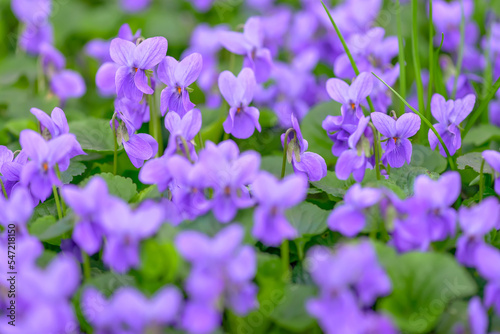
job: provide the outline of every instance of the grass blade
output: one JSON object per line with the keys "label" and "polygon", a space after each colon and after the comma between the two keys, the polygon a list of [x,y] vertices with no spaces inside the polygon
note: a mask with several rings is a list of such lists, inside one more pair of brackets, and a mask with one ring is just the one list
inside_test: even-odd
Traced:
{"label": "grass blade", "polygon": [[418,4],[418,0],[412,0],[412,54],[415,73],[415,78],[417,90],[419,108],[425,115],[425,108],[423,92],[423,85],[421,75],[421,67],[419,55],[418,50],[418,23],[417,18]]}
{"label": "grass blade", "polygon": [[[403,98],[406,98],[406,64],[405,57],[404,42],[402,34],[401,10],[400,0],[397,0],[397,19],[398,41],[398,47],[399,51],[398,60],[400,67],[400,75],[399,79],[400,87],[400,92]],[[405,106],[403,102],[401,102],[400,110],[400,114],[404,114],[405,110]]]}

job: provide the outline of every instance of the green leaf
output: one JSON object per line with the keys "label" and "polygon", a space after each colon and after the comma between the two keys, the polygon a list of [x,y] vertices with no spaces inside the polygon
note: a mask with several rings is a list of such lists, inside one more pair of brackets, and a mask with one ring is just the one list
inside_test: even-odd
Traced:
{"label": "green leaf", "polygon": [[[480,173],[480,169],[483,158],[482,157],[482,153],[480,152],[471,152],[473,153],[468,153],[464,155],[457,158],[457,167],[460,169],[464,169],[468,166],[472,168],[476,172]],[[485,163],[484,166],[484,173],[486,173],[493,174],[494,172],[488,164],[489,163]]]}
{"label": "green leaf", "polygon": [[280,303],[271,314],[271,319],[280,326],[292,332],[302,332],[314,325],[315,321],[308,313],[305,309],[305,304],[308,299],[314,297],[315,291],[315,287],[302,285],[288,285],[285,290],[284,296]]}
{"label": "green leaf", "polygon": [[465,138],[463,138],[463,144],[466,145],[471,144],[469,145],[480,146],[488,141],[500,139],[500,128],[491,124],[481,124],[474,127],[467,133]]}
{"label": "green leaf", "polygon": [[413,188],[414,182],[416,177],[424,174],[429,176],[433,179],[439,179],[439,174],[430,171],[423,167],[419,167],[411,166],[405,164],[402,168],[395,168],[391,169],[390,173],[389,180],[394,183],[403,190],[406,196],[409,196],[413,194]]}
{"label": "green leaf", "polygon": [[[99,174],[96,174],[91,177],[97,176],[102,178],[107,183],[109,194],[119,197],[128,202],[137,195],[137,185],[130,178],[126,178],[118,175],[114,175],[111,173],[103,173]],[[87,178],[80,183],[80,186],[84,187],[89,182],[91,178]]]}
{"label": "green leaf", "polygon": [[324,232],[327,228],[326,221],[330,213],[329,211],[324,210],[313,204],[307,202],[303,202],[298,205],[286,211],[286,216],[291,224],[298,232],[298,238],[305,236],[310,236],[319,234]]}
{"label": "green leaf", "polygon": [[161,197],[161,194],[160,194],[156,185],[152,185],[136,194],[131,201],[133,203],[139,203],[147,199],[156,199]]}
{"label": "green leaf", "polygon": [[21,76],[27,76],[29,80],[33,80],[36,76],[37,70],[36,59],[30,56],[23,52],[18,52],[20,53],[13,54],[3,59],[0,63],[0,85],[8,85],[15,84]]}
{"label": "green leaf", "polygon": [[51,215],[55,217],[56,215],[57,217],[57,209],[55,205],[55,201],[52,197],[51,199],[39,204],[34,210],[33,214],[29,222],[33,222],[39,218],[45,216]]}
{"label": "green leaf", "polygon": [[98,274],[94,276],[89,280],[85,282],[85,286],[94,286],[106,296],[108,297],[112,295],[114,291],[121,287],[128,286],[136,287],[136,282],[134,277],[129,275],[123,275],[112,272],[103,272],[105,273]]}
{"label": "green leaf", "polygon": [[174,283],[177,276],[181,259],[172,242],[164,242],[160,243],[155,239],[149,239],[143,244],[141,254],[141,265],[139,270],[145,281],[142,285],[147,289],[154,291],[155,290],[166,284]]}
{"label": "green leaf", "polygon": [[104,119],[89,118],[87,119],[73,122],[69,122],[70,132],[76,135],[77,139],[84,150],[94,152],[106,153],[110,154],[114,152],[114,142],[113,133],[109,121]]}
{"label": "green leaf", "polygon": [[30,233],[34,235],[41,241],[45,241],[51,244],[60,245],[60,242],[64,234],[72,230],[74,225],[74,216],[69,215],[56,222],[54,216],[45,216],[40,218],[32,223]]}
{"label": "green leaf", "polygon": [[[267,171],[271,173],[275,176],[279,178],[281,177],[281,175],[283,156],[281,155],[269,155],[271,156],[266,156],[262,157],[261,162],[261,170],[263,170]],[[287,162],[286,164],[285,171],[285,175],[293,174],[293,168],[291,164]]]}
{"label": "green leaf", "polygon": [[392,282],[392,294],[378,301],[378,310],[390,314],[401,331],[408,333],[426,333],[434,329],[439,319],[451,301],[470,296],[476,293],[477,287],[475,282],[465,268],[458,264],[452,255],[445,253],[429,253],[413,252],[398,256],[393,249],[380,243],[375,243],[380,263],[384,267]]}
{"label": "green leaf", "polygon": [[61,173],[61,177],[62,181],[64,184],[68,184],[72,182],[74,177],[77,176],[81,175],[85,172],[86,168],[86,165],[80,162],[72,161],[69,166],[68,169]]}
{"label": "green leaf", "polygon": [[447,166],[447,160],[440,154],[438,150],[433,151],[429,147],[417,144],[413,144],[412,154],[410,166],[423,167],[427,169],[432,172],[441,173],[446,170]]}
{"label": "green leaf", "polygon": [[319,181],[311,182],[314,186],[335,197],[343,198],[347,190],[354,182],[350,180],[339,180],[336,176],[335,172],[331,171],[328,171],[325,177]]}
{"label": "green leaf", "polygon": [[328,115],[332,115],[336,116],[340,115],[341,104],[334,101],[320,104],[311,109],[302,120],[301,125],[301,129],[304,139],[308,141],[308,151],[316,153],[322,156],[328,165],[332,165],[336,160],[331,151],[333,144],[332,140],[328,137],[327,132],[322,127],[322,123]]}

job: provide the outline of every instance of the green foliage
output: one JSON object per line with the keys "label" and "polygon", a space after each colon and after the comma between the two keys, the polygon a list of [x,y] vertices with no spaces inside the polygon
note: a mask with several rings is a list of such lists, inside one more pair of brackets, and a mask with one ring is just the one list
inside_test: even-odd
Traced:
{"label": "green foliage", "polygon": [[70,131],[71,133],[75,134],[81,146],[85,151],[94,152],[98,152],[102,154],[112,154],[114,150],[114,145],[113,132],[110,126],[110,122],[105,119],[88,118],[84,120],[72,122],[69,123]]}
{"label": "green foliage", "polygon": [[306,301],[314,296],[315,291],[315,287],[311,286],[297,285],[288,285],[285,289],[283,298],[279,304],[274,310],[271,315],[271,319],[276,322],[280,326],[292,332],[303,332],[314,325],[315,321],[311,316],[309,316],[305,308]]}
{"label": "green foliage", "polygon": [[93,175],[91,178],[86,179],[79,184],[83,187],[89,182],[92,177],[99,177],[103,179],[107,184],[108,189],[110,194],[119,197],[128,202],[134,198],[137,194],[137,185],[130,178],[126,178],[118,175],[114,175],[111,173],[102,173]]}

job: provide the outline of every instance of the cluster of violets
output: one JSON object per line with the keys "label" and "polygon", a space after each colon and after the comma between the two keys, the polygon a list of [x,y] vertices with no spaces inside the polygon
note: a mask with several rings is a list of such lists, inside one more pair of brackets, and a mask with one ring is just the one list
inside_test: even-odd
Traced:
{"label": "cluster of violets", "polygon": [[[114,112],[109,124],[113,134],[139,172],[141,183],[156,186],[162,197],[132,206],[109,193],[106,182],[96,175],[81,186],[62,183],[61,173],[68,169],[72,158],[86,155],[75,135],[71,134],[64,111],[57,107],[49,115],[36,107],[30,110],[39,123],[39,131],[22,130],[19,140],[21,150],[14,152],[0,145],[0,180],[4,197],[0,197],[1,249],[7,249],[9,224],[16,224],[19,270],[18,323],[22,333],[81,333],[71,300],[81,283],[80,263],[102,251],[102,260],[107,269],[122,275],[140,267],[140,243],[154,236],[164,224],[179,225],[210,213],[225,227],[212,238],[198,231],[179,231],[174,242],[179,255],[190,265],[190,273],[181,286],[165,286],[149,297],[133,287],[122,287],[108,297],[93,287],[84,286],[79,302],[84,317],[97,333],[143,333],[173,328],[193,333],[210,333],[220,327],[226,309],[241,317],[258,308],[256,282],[257,248],[244,244],[245,229],[236,222],[240,210],[254,208],[251,237],[266,247],[277,247],[299,236],[295,227],[287,220],[286,211],[306,200],[310,182],[319,181],[327,175],[327,165],[322,156],[310,151],[299,124],[313,106],[332,99],[342,105],[335,115],[327,116],[321,126],[331,139],[337,179],[358,181],[346,193],[343,202],[335,206],[326,223],[329,229],[351,239],[370,230],[369,221],[375,212],[380,218],[389,244],[400,253],[430,250],[432,243],[457,238],[455,257],[463,265],[476,270],[487,282],[483,299],[474,296],[469,302],[469,325],[473,334],[487,333],[489,307],[500,316],[500,271],[491,263],[500,263],[500,251],[485,242],[485,236],[493,229],[500,229],[500,203],[493,195],[470,207],[453,207],[463,188],[459,172],[448,171],[435,180],[426,174],[415,178],[412,195],[403,199],[386,188],[361,187],[367,170],[377,168],[388,179],[391,168],[400,168],[412,161],[412,139],[420,130],[421,118],[410,110],[399,115],[388,111],[393,102],[386,86],[371,74],[375,74],[392,86],[399,77],[400,64],[393,62],[399,50],[397,36],[386,36],[383,28],[373,27],[383,1],[348,0],[330,10],[360,71],[357,75],[319,0],[303,0],[301,9],[295,11],[272,0],[246,0],[245,5],[257,14],[247,19],[241,31],[232,31],[229,26],[201,24],[193,31],[189,47],[178,60],[168,55],[168,40],[163,37],[144,38],[125,23],[113,40],[90,40],[84,52],[101,63],[95,79],[100,95],[114,99]],[[359,243],[341,245],[334,251],[317,245],[308,251],[311,277],[319,293],[305,303],[306,310],[326,333],[398,333],[390,316],[372,311],[377,299],[391,294],[392,283],[377,259],[373,246],[363,238]],[[438,61],[444,73],[454,73],[461,42],[460,25],[464,22],[463,75],[446,77],[446,89],[452,100],[436,93],[431,97],[430,111],[437,123],[433,124],[447,151],[431,129],[426,136],[431,147],[446,157],[461,150],[461,124],[476,106],[474,83],[490,61],[495,77],[500,76],[500,25],[492,24],[492,35],[480,41],[479,29],[472,20],[473,0],[434,1],[433,22],[437,31],[446,35],[442,48],[447,54]],[[58,97],[62,106],[68,98],[80,98],[86,91],[81,75],[65,68],[65,58],[53,45],[53,30],[50,22],[51,0],[13,0],[12,9],[24,28],[18,44],[26,53],[38,56],[52,93]],[[293,167],[294,173],[280,179],[261,168],[261,155],[254,151],[241,152],[235,141],[227,139],[217,143],[201,140],[202,113],[189,98],[195,84],[205,95],[205,105],[210,109],[222,107],[228,115],[222,125],[225,134],[244,141],[262,130],[259,109],[272,109],[277,116],[285,158]],[[36,264],[44,245],[28,233],[27,225],[36,206],[53,195],[60,194],[76,221],[70,236],[61,241],[61,252],[43,269]],[[221,70],[219,60],[222,50],[243,58],[242,70]],[[496,176],[500,175],[500,153],[489,149],[481,154]],[[150,5],[149,1],[120,1],[126,12],[143,11]],[[500,93],[489,109],[491,123],[500,126]],[[318,77],[313,73],[319,62],[333,67],[335,78]],[[208,11],[217,1],[189,0],[198,11]],[[6,309],[8,281],[0,281],[0,308]],[[4,321],[0,325],[1,333],[16,333]],[[157,133],[169,132],[167,148]],[[151,133],[138,133],[145,122],[150,124]],[[495,191],[500,195],[500,180],[495,179]],[[478,44],[490,51],[485,55],[479,51]],[[1,272],[8,272],[5,261],[0,264]]]}

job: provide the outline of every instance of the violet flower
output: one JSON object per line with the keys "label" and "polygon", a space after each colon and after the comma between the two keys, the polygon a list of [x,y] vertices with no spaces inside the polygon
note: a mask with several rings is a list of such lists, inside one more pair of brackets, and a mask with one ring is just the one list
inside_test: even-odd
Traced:
{"label": "violet flower", "polygon": [[245,24],[244,33],[225,31],[221,31],[219,34],[219,41],[226,49],[233,53],[240,55],[244,55],[245,57],[243,67],[253,69],[257,83],[264,83],[269,77],[273,66],[271,52],[263,46],[264,38],[264,33],[260,17],[250,17]]}
{"label": "violet flower", "polygon": [[7,199],[0,195],[0,224],[4,229],[3,235],[6,235],[10,224],[14,224],[15,226],[16,235],[22,236],[27,234],[27,223],[31,216],[34,210],[35,204],[32,199],[31,195],[27,189],[20,187],[11,192],[10,197]]}
{"label": "violet flower", "polygon": [[361,106],[361,102],[365,101],[366,97],[369,96],[373,88],[373,81],[371,73],[363,72],[356,78],[355,78],[350,86],[342,80],[335,78],[329,79],[326,84],[326,88],[329,95],[332,99],[340,103],[356,114],[358,118],[363,117],[363,112]]}
{"label": "violet flower", "polygon": [[472,334],[488,334],[488,316],[487,311],[482,304],[481,300],[479,296],[475,296],[469,301],[468,308],[468,320],[470,329]]}
{"label": "violet flower", "polygon": [[472,0],[462,0],[452,1],[448,3],[442,0],[436,0],[433,4],[433,22],[436,27],[436,37],[435,41],[436,45],[439,45],[442,32],[446,37],[443,42],[442,47],[444,51],[457,51],[460,45],[461,35],[460,29],[463,11],[465,22],[465,43],[470,44],[475,43],[478,33],[477,26],[471,21],[471,17],[474,10],[474,5]]}
{"label": "violet flower", "polygon": [[333,156],[339,156],[345,151],[349,149],[349,145],[348,141],[350,136],[358,129],[358,125],[360,120],[356,114],[349,108],[342,106],[341,109],[341,116],[334,116],[328,115],[322,123],[322,128],[326,130],[329,137],[333,142],[332,151]]}
{"label": "violet flower", "polygon": [[[287,139],[287,158],[289,163],[292,163],[295,173],[299,174],[303,174],[308,177],[310,181],[318,181],[327,175],[327,168],[325,160],[318,154],[311,152],[306,152],[309,143],[303,138],[297,118],[292,113],[291,118],[292,127],[293,131],[289,131],[281,135],[282,146],[285,147],[285,141]],[[288,136],[285,140],[286,134],[288,132]]]}
{"label": "violet flower", "polygon": [[352,173],[354,178],[357,182],[361,182],[363,179],[367,168],[372,169],[373,167],[373,162],[369,161],[368,157],[372,156],[371,150],[373,143],[373,131],[368,127],[369,117],[361,117],[359,121],[356,131],[349,136],[347,141],[349,146],[349,149],[342,152],[336,163],[335,170],[336,176],[341,180],[347,180]]}
{"label": "violet flower", "polygon": [[43,202],[50,194],[52,190],[52,186],[61,186],[62,184],[56,174],[55,168],[58,163],[61,172],[65,171],[69,166],[69,156],[75,148],[80,147],[75,136],[71,134],[64,134],[45,142],[41,135],[32,130],[27,129],[22,131],[20,135],[20,143],[23,150],[29,156],[30,160],[22,170],[21,179],[21,183],[25,186],[29,186],[31,191],[35,198]]}
{"label": "violet flower", "polygon": [[[0,162],[0,172],[8,196],[10,196],[11,192],[18,187],[22,187],[20,182],[21,178],[21,174],[24,167],[28,162],[28,156],[25,151],[20,151],[13,159]],[[7,151],[7,156],[4,155],[4,159],[5,157],[9,158],[10,156]],[[0,151],[2,151],[2,146],[0,146]]]}
{"label": "violet flower", "polygon": [[470,267],[475,267],[475,252],[479,244],[484,243],[484,237],[489,231],[498,226],[498,222],[500,218],[500,206],[498,200],[494,197],[488,197],[477,205],[471,208],[461,207],[458,215],[460,226],[464,234],[457,239],[457,245],[456,256],[458,261],[463,264]]}
{"label": "violet flower", "polygon": [[377,130],[388,139],[384,147],[385,152],[381,159],[388,161],[389,165],[394,168],[398,168],[403,166],[405,162],[410,163],[412,154],[412,146],[408,138],[416,134],[420,128],[421,120],[416,114],[410,113],[405,113],[396,120],[388,115],[379,112],[375,112],[371,114],[372,121]]}
{"label": "violet flower", "polygon": [[74,227],[72,237],[76,244],[88,254],[93,255],[100,249],[103,235],[104,229],[101,217],[102,213],[108,209],[110,202],[107,186],[104,180],[99,177],[93,177],[83,189],[73,185],[67,185],[62,188],[62,195],[66,203],[71,207],[78,218]]}
{"label": "violet flower", "polygon": [[497,264],[500,263],[500,251],[496,248],[485,243],[477,246],[475,253],[475,261],[476,268],[480,275],[485,278],[488,282],[484,290],[484,305],[488,308],[493,307],[497,315],[500,314],[500,272]]}
{"label": "violet flower", "polygon": [[123,10],[130,13],[135,13],[140,12],[145,10],[150,6],[151,0],[120,0],[120,5]]}
{"label": "violet flower", "polygon": [[250,196],[247,186],[254,181],[258,173],[261,160],[260,156],[257,152],[249,151],[240,154],[237,144],[231,140],[226,140],[217,145],[210,142],[206,142],[206,148],[200,152],[200,156],[199,163],[206,167],[206,174],[210,180],[211,185],[213,189],[212,202],[212,210],[215,217],[219,222],[225,223],[229,222],[236,216],[238,209],[250,207],[254,204],[254,200]]}
{"label": "violet flower", "polygon": [[497,194],[500,194],[500,152],[491,150],[485,150],[487,151],[483,151],[482,156],[485,160],[495,172],[495,178],[494,189]]}
{"label": "violet flower", "polygon": [[201,333],[210,333],[219,326],[224,305],[228,307],[239,315],[245,315],[259,304],[256,299],[257,287],[252,281],[256,273],[256,255],[253,247],[241,245],[244,235],[244,229],[238,225],[232,225],[223,229],[212,239],[197,231],[186,231],[179,234],[175,241],[176,247],[182,256],[192,265],[191,272],[185,283],[189,299],[182,320],[182,327],[190,332]]}
{"label": "violet flower", "polygon": [[337,231],[348,237],[353,237],[362,231],[366,223],[366,210],[380,201],[382,194],[380,190],[375,188],[363,188],[358,184],[354,184],[347,192],[344,199],[344,205],[336,206],[328,218],[327,223],[330,229],[334,231]]}
{"label": "violet flower", "polygon": [[53,44],[54,38],[53,29],[50,23],[46,22],[40,25],[28,24],[24,29],[19,37],[19,45],[21,49],[32,55],[38,55],[41,51],[42,45],[49,44]]}
{"label": "violet flower", "polygon": [[[471,113],[475,103],[476,98],[473,94],[467,95],[464,99],[450,100],[446,101],[442,95],[434,94],[431,101],[431,111],[433,116],[439,123],[433,125],[441,137],[448,150],[450,155],[454,155],[456,151],[461,147],[461,135],[459,127],[461,122]],[[439,145],[440,153],[446,158],[446,153],[443,148],[436,135],[429,129],[428,138],[431,149],[435,149],[435,147]]]}
{"label": "violet flower", "polygon": [[251,190],[259,205],[255,210],[254,215],[254,223],[252,231],[253,236],[267,246],[278,246],[286,239],[292,239],[297,236],[297,232],[293,226],[289,223],[285,215],[285,210],[294,206],[303,201],[306,196],[308,186],[307,179],[302,175],[293,174],[286,177],[282,180],[277,180],[273,175],[266,172],[261,172],[251,186]]}
{"label": "violet flower", "polygon": [[110,48],[110,55],[114,62],[120,65],[116,73],[115,81],[116,83],[116,90],[118,97],[124,96],[133,101],[141,101],[143,94],[153,94],[154,90],[149,86],[146,71],[152,69],[165,57],[168,46],[167,40],[162,37],[154,37],[146,39],[137,45],[127,40],[116,38],[112,40]]}
{"label": "violet flower", "polygon": [[11,7],[14,14],[18,20],[24,23],[29,24],[41,24],[47,22],[52,10],[52,1],[48,0],[12,0],[11,3]]}
{"label": "violet flower", "polygon": [[249,107],[254,95],[256,85],[254,73],[250,68],[244,68],[240,73],[237,78],[229,71],[225,71],[220,74],[218,83],[221,93],[230,106],[229,114],[223,125],[225,132],[230,134],[239,139],[245,139],[250,137],[256,128],[260,133],[261,129],[259,121],[259,110],[254,107]]}
{"label": "violet flower", "polygon": [[196,106],[190,101],[188,89],[190,85],[194,83],[200,74],[203,66],[202,56],[198,53],[193,53],[179,62],[172,57],[167,56],[160,62],[157,70],[158,78],[168,86],[161,91],[161,111],[163,116],[168,111],[177,112],[181,117]]}
{"label": "violet flower", "polygon": [[146,202],[133,211],[131,209],[128,204],[118,199],[108,202],[107,208],[102,211],[101,217],[107,241],[104,250],[103,259],[104,263],[117,272],[122,273],[126,272],[129,268],[136,268],[140,265],[139,252],[139,245],[140,241],[154,235],[163,221],[163,210],[155,205],[150,205]]}
{"label": "violet flower", "polygon": [[[189,155],[193,161],[197,159],[196,151],[192,142],[197,133],[201,130],[202,122],[202,116],[200,110],[196,109],[192,109],[182,116],[175,112],[169,112],[165,118],[165,126],[168,131],[169,129],[170,135],[168,145],[165,154],[168,155],[173,155],[177,150],[180,155],[187,155],[185,150],[189,150]],[[189,147],[184,147],[183,139]]]}
{"label": "violet flower", "polygon": [[70,98],[78,98],[84,95],[86,91],[86,86],[84,81],[82,77],[78,72],[71,70],[66,69],[56,73],[51,77],[50,82],[50,87],[52,92],[61,100],[61,104],[64,104],[65,101]]}

